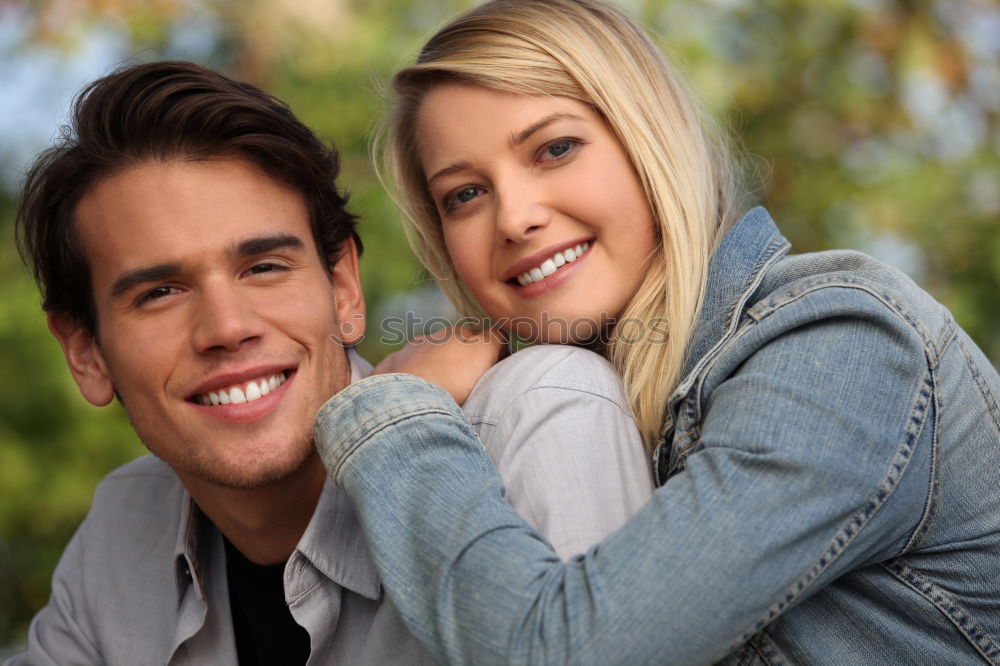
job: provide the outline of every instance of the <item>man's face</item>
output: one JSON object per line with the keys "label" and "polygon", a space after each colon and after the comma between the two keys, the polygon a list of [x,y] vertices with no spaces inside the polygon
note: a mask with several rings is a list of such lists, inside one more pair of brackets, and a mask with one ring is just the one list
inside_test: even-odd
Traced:
{"label": "man's face", "polygon": [[273,179],[247,161],[171,161],[140,164],[100,181],[78,204],[76,227],[91,270],[98,325],[97,341],[80,332],[59,336],[81,389],[91,402],[103,405],[116,391],[141,441],[183,477],[231,488],[251,488],[288,477],[314,457],[310,427],[320,406],[349,382],[350,372],[342,342],[355,343],[362,331],[363,306],[353,243],[328,276],[312,238],[306,204],[299,192]]}

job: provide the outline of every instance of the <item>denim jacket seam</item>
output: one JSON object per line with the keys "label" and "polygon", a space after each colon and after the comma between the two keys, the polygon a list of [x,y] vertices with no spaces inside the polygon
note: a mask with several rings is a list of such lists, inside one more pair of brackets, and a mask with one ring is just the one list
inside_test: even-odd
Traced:
{"label": "denim jacket seam", "polygon": [[[700,434],[700,425],[702,418],[702,399],[704,382],[714,364],[724,355],[726,350],[730,348],[752,329],[752,325],[746,325],[733,331],[724,344],[720,344],[717,354],[703,366],[700,376],[693,383],[687,395],[686,418],[694,425],[683,432],[685,436]],[[693,441],[678,449],[678,457],[686,457],[698,444],[700,437],[696,437]],[[675,438],[679,437],[675,433]]]}
{"label": "denim jacket seam", "polygon": [[767,632],[765,627],[751,638],[748,643],[756,654],[763,662],[769,666],[780,666],[787,663],[781,656],[780,652]]}
{"label": "denim jacket seam", "polygon": [[[678,441],[676,459],[677,457],[677,465],[683,465],[684,462],[698,446],[701,442],[700,435],[701,432],[700,423],[696,423],[692,427],[679,434],[675,435],[676,440]],[[691,439],[688,442],[684,442],[685,439]]]}
{"label": "denim jacket seam", "polygon": [[984,630],[982,626],[955,598],[929,578],[909,565],[903,558],[897,558],[880,564],[898,580],[936,607],[973,646],[982,657],[995,666],[1000,666],[1000,644]]}
{"label": "denim jacket seam", "polygon": [[469,427],[465,419],[459,419],[448,409],[437,407],[423,407],[401,413],[387,419],[383,417],[375,417],[358,426],[353,432],[343,437],[337,448],[335,456],[335,466],[329,471],[334,480],[339,480],[343,467],[354,454],[377,434],[402,422],[418,417],[433,414],[438,414],[460,422],[464,426]]}
{"label": "denim jacket seam", "polygon": [[758,288],[771,264],[782,257],[782,251],[791,247],[788,241],[779,236],[771,241],[759,257],[743,285],[743,289],[726,312],[727,328],[716,342],[697,362],[685,378],[680,381],[668,399],[668,405],[673,401],[681,399],[699,379],[703,372],[705,365],[725,347],[738,330],[739,316],[748,300]]}
{"label": "denim jacket seam", "polygon": [[940,492],[941,488],[939,444],[940,426],[940,396],[937,390],[936,373],[936,366],[931,366],[928,370],[927,380],[930,384],[931,396],[930,400],[933,406],[933,420],[931,426],[930,472],[924,508],[921,518],[908,541],[899,554],[902,555],[912,551],[920,546],[935,525],[940,505]]}
{"label": "denim jacket seam", "polygon": [[948,312],[940,332],[939,339],[933,343],[932,348],[933,354],[929,356],[928,360],[931,368],[936,369],[950,346],[958,338],[958,326]]}
{"label": "denim jacket seam", "polygon": [[[791,246],[789,242],[779,235],[771,240],[761,253],[743,284],[743,288],[726,313],[725,319],[728,323],[725,330],[715,343],[695,364],[686,376],[682,378],[674,388],[667,400],[667,410],[660,432],[659,440],[651,456],[655,483],[660,486],[677,471],[678,465],[683,462],[673,460],[674,456],[670,455],[672,447],[672,430],[676,422],[670,413],[671,405],[677,404],[691,392],[693,386],[703,380],[705,368],[712,358],[720,354],[739,333],[739,322],[746,303],[763,281],[769,267],[783,256]],[[668,470],[661,476],[660,462],[664,449],[667,453]]]}
{"label": "denim jacket seam", "polygon": [[742,635],[741,640],[746,641],[759,632],[780,615],[812,585],[850,545],[868,525],[870,521],[889,500],[908,469],[927,418],[927,403],[933,396],[926,385],[930,382],[928,376],[916,397],[916,403],[911,410],[912,414],[908,421],[904,437],[891,461],[887,472],[866,502],[838,530],[817,561],[805,572],[801,578],[787,589],[783,598],[776,602],[754,626],[753,630]]}
{"label": "denim jacket seam", "polygon": [[1000,409],[997,398],[990,390],[989,387],[978,366],[969,353],[961,338],[956,337],[955,340],[965,359],[966,365],[987,405],[987,409],[990,414],[996,428],[1000,433]]}
{"label": "denim jacket seam", "polygon": [[922,322],[916,317],[899,301],[867,280],[845,276],[825,276],[804,281],[778,299],[761,301],[748,309],[747,314],[756,320],[760,321],[806,295],[822,289],[833,288],[855,289],[870,295],[887,307],[892,313],[904,321],[918,336],[922,342],[926,354],[929,359],[936,359],[938,355],[934,340]]}

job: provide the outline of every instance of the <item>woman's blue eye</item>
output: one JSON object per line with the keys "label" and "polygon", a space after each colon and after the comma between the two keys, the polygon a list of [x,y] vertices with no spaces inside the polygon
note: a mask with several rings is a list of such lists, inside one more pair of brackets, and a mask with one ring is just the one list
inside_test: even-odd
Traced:
{"label": "woman's blue eye", "polygon": [[455,193],[455,199],[461,203],[466,203],[474,198],[479,193],[479,188],[473,187],[465,187]]}
{"label": "woman's blue eye", "polygon": [[560,157],[569,151],[573,144],[568,140],[559,140],[548,145],[546,152],[553,157]]}
{"label": "woman's blue eye", "polygon": [[443,206],[444,210],[449,212],[457,207],[468,203],[482,194],[483,188],[476,186],[466,186],[454,191],[446,196],[443,202]]}

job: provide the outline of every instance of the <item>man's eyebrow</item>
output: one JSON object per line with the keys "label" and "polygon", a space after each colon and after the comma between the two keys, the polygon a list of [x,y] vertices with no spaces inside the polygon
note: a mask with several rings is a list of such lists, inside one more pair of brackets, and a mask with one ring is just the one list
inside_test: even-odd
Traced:
{"label": "man's eyebrow", "polygon": [[[117,298],[130,291],[139,285],[149,282],[165,281],[174,278],[184,270],[181,263],[164,263],[130,270],[119,276],[112,285],[110,292],[112,298]],[[274,235],[252,238],[241,241],[233,245],[227,253],[232,257],[237,259],[249,257],[284,248],[301,249],[305,248],[305,242],[297,236],[290,234],[274,234]]]}
{"label": "man's eyebrow", "polygon": [[279,233],[272,235],[252,238],[241,241],[233,246],[229,253],[233,258],[244,258],[266,253],[279,249],[296,249],[300,250],[305,248],[305,242],[296,235]]}
{"label": "man's eyebrow", "polygon": [[117,298],[130,291],[140,284],[168,280],[179,274],[182,270],[182,265],[174,263],[167,263],[144,267],[128,271],[119,276],[112,285],[110,292],[112,298]]}

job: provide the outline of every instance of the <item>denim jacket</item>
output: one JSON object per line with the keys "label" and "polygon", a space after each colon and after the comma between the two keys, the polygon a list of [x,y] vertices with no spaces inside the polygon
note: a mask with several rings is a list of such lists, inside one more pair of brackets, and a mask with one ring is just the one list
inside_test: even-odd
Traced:
{"label": "denim jacket", "polygon": [[360,381],[331,400],[319,413],[316,439],[330,473],[354,500],[384,583],[411,630],[444,662],[469,664],[548,663],[599,664],[701,663],[752,664],[1000,664],[1000,376],[946,310],[902,274],[860,253],[842,251],[793,256],[764,209],[753,209],[730,230],[711,260],[708,289],[681,383],[669,400],[669,416],[655,462],[659,486],[652,500],[616,533],[565,563],[554,556],[548,544],[504,503],[498,475],[448,395],[424,381],[404,375],[384,375]]}

